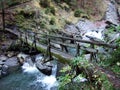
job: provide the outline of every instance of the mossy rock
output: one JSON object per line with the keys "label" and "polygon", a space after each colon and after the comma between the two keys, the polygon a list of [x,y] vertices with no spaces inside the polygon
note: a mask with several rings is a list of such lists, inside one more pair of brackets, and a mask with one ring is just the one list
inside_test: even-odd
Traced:
{"label": "mossy rock", "polygon": [[82,10],[78,9],[76,11],[75,9],[74,16],[76,17],[80,17],[82,13],[84,13]]}
{"label": "mossy rock", "polygon": [[81,18],[90,19],[90,16],[86,14],[81,14]]}

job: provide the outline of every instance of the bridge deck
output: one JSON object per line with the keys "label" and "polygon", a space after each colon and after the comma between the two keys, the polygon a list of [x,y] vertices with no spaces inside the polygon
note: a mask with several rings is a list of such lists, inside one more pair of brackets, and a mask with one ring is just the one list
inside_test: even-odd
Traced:
{"label": "bridge deck", "polygon": [[[51,48],[51,52],[53,56],[59,59],[60,61],[66,63],[64,62],[69,62],[75,57],[69,54],[55,49]],[[45,53],[47,49],[47,45],[39,44],[41,43],[36,43],[37,49],[44,53]],[[17,36],[21,35],[20,34],[17,30],[13,30],[6,28],[6,30],[13,34]],[[33,41],[32,40],[28,38],[27,40],[29,45],[32,45]],[[25,37],[22,37],[23,40],[25,40]]]}

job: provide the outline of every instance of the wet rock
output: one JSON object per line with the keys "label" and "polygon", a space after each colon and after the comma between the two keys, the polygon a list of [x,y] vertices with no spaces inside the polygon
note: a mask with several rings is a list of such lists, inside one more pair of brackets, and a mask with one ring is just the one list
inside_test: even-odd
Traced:
{"label": "wet rock", "polygon": [[1,61],[0,60],[0,65],[3,65],[5,63]]}
{"label": "wet rock", "polygon": [[0,71],[2,69],[2,65],[0,65]]}
{"label": "wet rock", "polygon": [[4,55],[0,55],[0,61],[3,61],[7,59],[8,57]]}
{"label": "wet rock", "polygon": [[3,65],[1,70],[4,72],[7,72],[9,67],[7,65]]}
{"label": "wet rock", "polygon": [[19,65],[17,57],[14,57],[7,59],[5,63],[3,63],[9,67],[9,70],[7,71],[12,72],[18,70],[19,66]]}
{"label": "wet rock", "polygon": [[33,66],[34,64],[30,56],[28,56],[27,58],[26,56],[25,62],[29,63],[29,65]]}
{"label": "wet rock", "polygon": [[8,75],[8,74],[7,70],[6,72],[2,71],[1,73],[3,77]]}
{"label": "wet rock", "polygon": [[8,75],[8,71],[9,67],[7,65],[3,65],[1,71],[2,76],[4,76]]}
{"label": "wet rock", "polygon": [[43,74],[47,75],[51,75],[52,71],[52,65],[47,63],[48,64],[41,62],[43,61],[38,61],[37,63],[36,61],[36,66]]}
{"label": "wet rock", "polygon": [[0,78],[2,78],[2,70],[0,70]]}
{"label": "wet rock", "polygon": [[24,63],[26,59],[29,55],[27,55],[23,53],[20,53],[17,55],[18,61],[22,66],[23,64]]}
{"label": "wet rock", "polygon": [[41,54],[39,54],[35,56],[35,62],[42,60],[43,60],[43,55]]}

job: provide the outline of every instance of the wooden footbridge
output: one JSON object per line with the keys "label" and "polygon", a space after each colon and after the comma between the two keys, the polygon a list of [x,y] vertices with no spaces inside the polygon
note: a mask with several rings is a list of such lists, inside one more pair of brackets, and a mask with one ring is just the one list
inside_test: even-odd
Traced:
{"label": "wooden footbridge", "polygon": [[[95,45],[102,46],[115,49],[116,48],[118,47],[116,45],[108,44],[102,41],[97,40],[94,38],[87,36],[92,40],[84,40],[75,38],[65,37],[61,35],[53,35],[41,33],[38,33],[30,31],[23,31],[14,29],[10,29],[6,28],[6,30],[15,35],[19,37],[18,38],[22,41],[26,42],[27,43],[33,47],[38,49],[39,50],[44,53],[46,53],[47,57],[49,57],[50,60],[52,57],[53,56],[57,58],[62,62],[69,62],[76,56],[79,56],[80,54],[80,50],[82,50],[86,51],[90,53],[90,60],[91,62],[94,58],[94,55],[98,53],[98,51],[99,50],[95,49]],[[75,53],[75,56],[74,56],[69,53],[68,47],[70,47],[76,49],[74,53]],[[81,43],[84,43],[89,44],[89,47],[82,46]],[[58,47],[59,45],[59,49]]]}

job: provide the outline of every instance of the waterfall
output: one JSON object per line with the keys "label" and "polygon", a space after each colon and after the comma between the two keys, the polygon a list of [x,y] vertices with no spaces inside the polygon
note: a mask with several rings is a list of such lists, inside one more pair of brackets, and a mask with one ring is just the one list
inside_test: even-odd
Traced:
{"label": "waterfall", "polygon": [[22,67],[23,71],[23,72],[28,73],[33,73],[38,72],[40,71],[36,68],[35,64],[31,66],[30,64],[26,62],[27,63],[24,63]]}
{"label": "waterfall", "polygon": [[[54,86],[54,88],[58,86],[58,83],[56,79],[57,65],[55,62],[52,69],[52,74],[50,76],[46,76],[42,77],[42,78],[38,76],[36,83],[37,82],[42,83],[44,88],[46,89],[44,90],[51,90]],[[58,88],[54,89],[54,90],[58,90],[56,89]]]}
{"label": "waterfall", "polygon": [[[51,62],[53,63],[52,74],[49,76],[43,74],[36,68],[35,64],[32,65],[28,63],[30,62],[25,62],[22,67],[23,73],[34,74],[36,75],[36,78],[30,85],[38,87],[38,86],[36,85],[41,84],[41,86],[43,89],[44,90],[51,90],[52,89],[53,90],[52,88],[54,88],[54,90],[56,90],[57,90],[58,83],[56,79],[56,77],[57,65],[55,61]],[[42,57],[41,55],[37,55],[36,57],[36,61],[43,58]]]}

